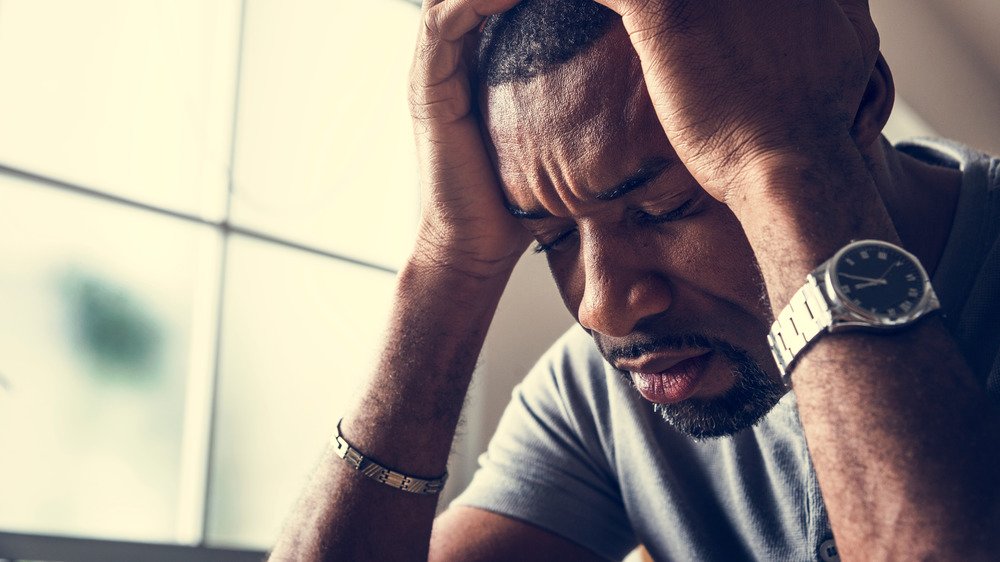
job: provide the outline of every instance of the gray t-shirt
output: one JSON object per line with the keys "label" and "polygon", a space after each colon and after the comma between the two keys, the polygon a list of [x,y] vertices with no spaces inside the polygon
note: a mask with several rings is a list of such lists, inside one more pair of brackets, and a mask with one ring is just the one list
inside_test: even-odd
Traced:
{"label": "gray t-shirt", "polygon": [[[656,560],[821,560],[820,549],[831,545],[832,533],[798,418],[794,394],[789,392],[759,424],[728,438],[697,442],[673,430],[598,352],[589,336],[575,326],[551,348],[513,393],[512,399],[470,485],[454,504],[478,507],[532,523],[569,539],[609,559],[620,559],[641,541]],[[963,183],[954,225],[933,281],[943,306],[943,319],[993,400],[1000,401],[1000,363],[996,362],[1000,338],[1000,161],[947,141],[922,139],[898,145],[902,150],[925,161],[962,169]]]}

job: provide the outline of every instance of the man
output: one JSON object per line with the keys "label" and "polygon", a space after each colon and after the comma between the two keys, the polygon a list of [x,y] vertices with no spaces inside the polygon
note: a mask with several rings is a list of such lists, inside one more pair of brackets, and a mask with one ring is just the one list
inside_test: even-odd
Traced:
{"label": "man", "polygon": [[[891,147],[880,136],[894,100],[892,81],[864,0],[739,2],[662,0],[540,1],[492,0],[427,0],[412,78],[411,105],[422,166],[423,220],[413,255],[400,273],[394,315],[379,365],[358,405],[347,415],[274,555],[274,559],[596,560],[617,558],[639,541],[658,559],[733,560],[886,559],[993,560],[990,536],[1000,525],[996,484],[998,368],[998,162],[958,146],[930,143]],[[531,234],[545,253],[564,300],[581,325],[561,340],[518,389],[471,489],[434,523],[435,496],[477,354],[506,281]],[[482,28],[482,16],[505,12]]]}

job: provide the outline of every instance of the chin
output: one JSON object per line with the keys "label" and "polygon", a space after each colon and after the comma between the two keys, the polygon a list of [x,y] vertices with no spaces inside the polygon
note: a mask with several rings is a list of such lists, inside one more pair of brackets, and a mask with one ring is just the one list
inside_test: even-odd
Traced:
{"label": "chin", "polygon": [[675,404],[655,404],[654,409],[674,428],[696,440],[704,440],[731,436],[753,426],[763,419],[787,392],[786,388],[765,373],[757,363],[741,352],[737,352],[738,357],[728,357],[732,367],[731,372],[734,381],[728,389],[713,397],[693,397]]}

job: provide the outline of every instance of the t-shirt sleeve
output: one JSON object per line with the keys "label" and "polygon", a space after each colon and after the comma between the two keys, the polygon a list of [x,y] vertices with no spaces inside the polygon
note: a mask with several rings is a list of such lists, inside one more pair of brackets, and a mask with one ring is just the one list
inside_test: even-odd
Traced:
{"label": "t-shirt sleeve", "polygon": [[607,411],[606,373],[598,356],[593,353],[572,353],[567,339],[581,345],[579,338],[563,338],[534,368],[515,390],[487,450],[480,458],[480,467],[467,490],[455,500],[454,504],[481,508],[533,524],[579,544],[608,559],[621,560],[637,543],[626,513],[609,457],[613,446],[601,433]]}

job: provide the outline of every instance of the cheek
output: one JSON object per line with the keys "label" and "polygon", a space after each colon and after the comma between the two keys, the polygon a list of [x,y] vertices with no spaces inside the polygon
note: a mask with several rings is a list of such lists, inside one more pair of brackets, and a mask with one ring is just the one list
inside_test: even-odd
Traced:
{"label": "cheek", "polygon": [[686,229],[676,242],[679,248],[684,248],[683,265],[677,269],[678,282],[687,282],[696,287],[703,293],[733,304],[762,321],[768,322],[771,314],[762,277],[753,252],[739,222],[726,205],[713,200],[703,214]]}
{"label": "cheek", "polygon": [[[687,296],[704,304],[674,302],[683,309],[710,307],[720,314],[727,310],[733,313],[748,314],[770,326],[771,314],[761,275],[751,248],[737,219],[724,204],[712,200],[699,214],[668,229],[646,229],[629,236],[631,248],[641,259],[629,260],[619,265],[632,271],[643,270],[657,277],[666,278],[676,290],[676,298]],[[576,317],[584,293],[586,278],[578,246],[571,252],[551,254],[547,256],[549,267],[566,308]],[[710,301],[725,304],[721,307],[709,305]]]}
{"label": "cheek", "polygon": [[578,255],[575,251],[572,256],[551,254],[546,256],[549,268],[565,306],[577,321],[580,302],[582,301],[585,284],[585,278],[582,267],[577,267],[579,263]]}

